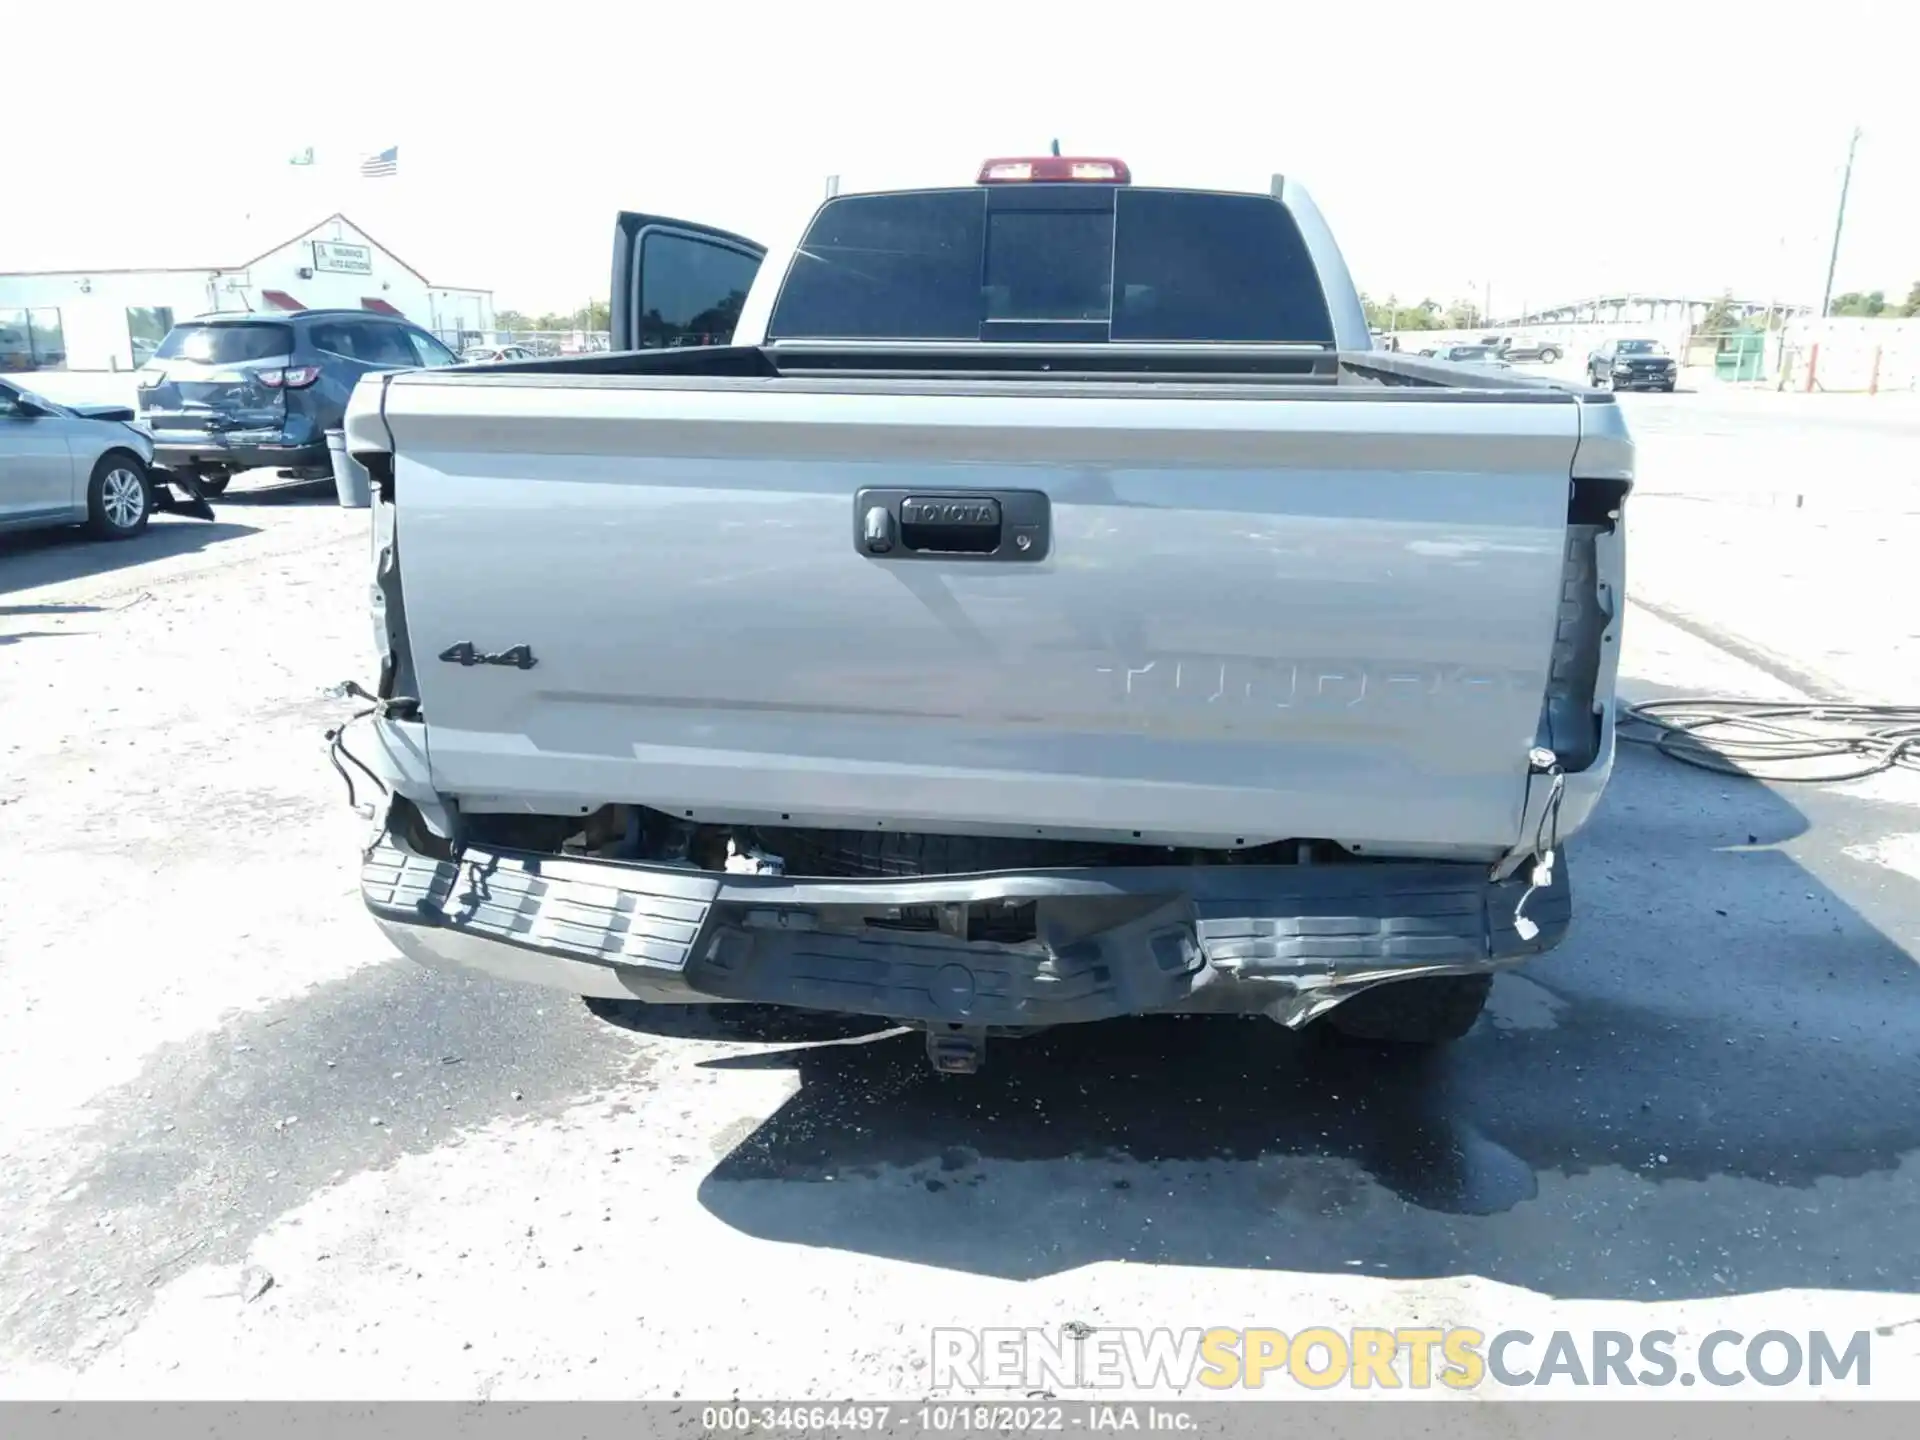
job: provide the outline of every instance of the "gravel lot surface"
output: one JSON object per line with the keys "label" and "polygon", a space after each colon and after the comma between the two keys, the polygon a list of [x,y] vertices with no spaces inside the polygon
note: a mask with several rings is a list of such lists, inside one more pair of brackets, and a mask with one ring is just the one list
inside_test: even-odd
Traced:
{"label": "gravel lot surface", "polygon": [[[997,1048],[979,1077],[932,1075],[913,1036],[672,1012],[633,1030],[598,1022],[568,998],[417,968],[394,956],[360,910],[355,872],[361,826],[322,757],[321,730],[344,713],[326,687],[368,673],[364,515],[339,512],[328,493],[238,484],[211,525],[161,518],[139,542],[105,547],[64,535],[0,539],[0,979],[0,1395],[261,1397],[916,1396],[928,1393],[929,1330],[940,1325],[1380,1325],[1846,1332],[1874,1326],[1874,1395],[1920,1395],[1920,778],[1779,789],[1703,775],[1634,749],[1572,863],[1582,914],[1561,951],[1498,985],[1489,1018],[1444,1058],[1394,1063],[1257,1021],[1191,1019],[1078,1028]],[[1766,396],[1628,396],[1648,478],[1635,504],[1625,689],[1632,698],[1685,693],[1920,700],[1920,610],[1910,601],[1917,525],[1887,477],[1920,481],[1917,412]]]}

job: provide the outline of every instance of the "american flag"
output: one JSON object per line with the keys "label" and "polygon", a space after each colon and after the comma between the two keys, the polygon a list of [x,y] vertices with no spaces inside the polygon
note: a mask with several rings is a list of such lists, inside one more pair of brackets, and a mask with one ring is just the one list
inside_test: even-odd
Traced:
{"label": "american flag", "polygon": [[363,177],[373,177],[392,176],[397,173],[397,145],[363,159],[360,166],[360,172]]}

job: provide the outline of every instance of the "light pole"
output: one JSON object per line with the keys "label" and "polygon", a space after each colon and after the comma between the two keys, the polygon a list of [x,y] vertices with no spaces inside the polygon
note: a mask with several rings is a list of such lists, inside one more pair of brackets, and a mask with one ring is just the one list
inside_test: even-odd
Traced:
{"label": "light pole", "polygon": [[1857,125],[1852,132],[1843,177],[1821,310],[1823,320],[1829,316],[1835,275],[1846,211],[1851,174],[1861,130]]}

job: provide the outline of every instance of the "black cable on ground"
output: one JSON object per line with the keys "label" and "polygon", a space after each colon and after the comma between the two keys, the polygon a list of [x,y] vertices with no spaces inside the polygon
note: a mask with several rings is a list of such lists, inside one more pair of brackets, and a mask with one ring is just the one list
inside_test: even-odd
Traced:
{"label": "black cable on ground", "polygon": [[1806,702],[1787,703],[1718,698],[1683,698],[1621,706],[1617,732],[1622,741],[1646,745],[1684,763],[1712,772],[1776,782],[1828,783],[1857,779],[1896,769],[1920,770],[1920,707]]}

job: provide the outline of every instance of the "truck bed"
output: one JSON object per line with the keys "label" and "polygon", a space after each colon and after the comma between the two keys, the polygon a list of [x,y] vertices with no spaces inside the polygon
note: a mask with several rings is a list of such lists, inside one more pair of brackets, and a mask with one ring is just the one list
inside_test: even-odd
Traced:
{"label": "truck bed", "polygon": [[545,377],[617,376],[671,378],[801,379],[823,377],[958,381],[1006,378],[1026,386],[1039,382],[1100,382],[1218,386],[1250,383],[1366,394],[1388,387],[1434,399],[1486,393],[1574,396],[1604,404],[1607,397],[1555,378],[1464,367],[1404,353],[1381,351],[1338,352],[1312,345],[1206,344],[1155,345],[824,341],[613,352],[460,368],[462,375]]}
{"label": "truck bed", "polygon": [[[349,415],[350,444],[377,476],[396,536],[405,646],[433,788],[462,813],[577,815],[618,803],[701,821],[1241,850],[1285,840],[1328,840],[1362,856],[1498,856],[1527,825],[1532,749],[1551,742],[1575,769],[1600,757],[1605,719],[1592,703],[1598,647],[1616,582],[1594,558],[1632,465],[1610,396],[1381,352],[1342,354],[1291,347],[807,345],[619,354],[400,374],[364,384]],[[979,499],[995,504],[995,549],[865,550],[863,516],[923,500],[970,523]]]}

